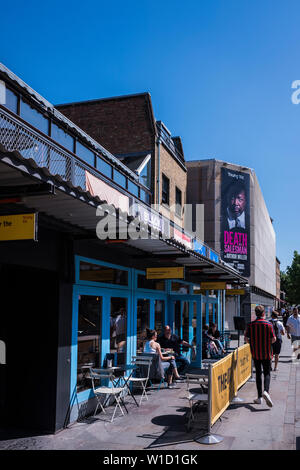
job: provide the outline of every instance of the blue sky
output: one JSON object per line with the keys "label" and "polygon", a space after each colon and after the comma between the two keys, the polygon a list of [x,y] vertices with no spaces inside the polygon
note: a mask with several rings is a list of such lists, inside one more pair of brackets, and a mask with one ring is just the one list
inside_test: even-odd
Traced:
{"label": "blue sky", "polygon": [[115,1],[111,4],[101,1],[53,1],[46,4],[39,1],[18,1],[2,6],[0,61],[51,102],[58,103],[150,91],[156,118],[163,120],[172,133],[182,137],[186,159],[215,158],[253,168],[256,172],[277,236],[277,254],[284,269],[292,260],[293,250],[300,250],[300,219],[299,215],[300,169],[300,105],[291,104],[292,81],[300,79],[300,58],[298,53],[300,41],[300,2],[296,0],[213,0]]}

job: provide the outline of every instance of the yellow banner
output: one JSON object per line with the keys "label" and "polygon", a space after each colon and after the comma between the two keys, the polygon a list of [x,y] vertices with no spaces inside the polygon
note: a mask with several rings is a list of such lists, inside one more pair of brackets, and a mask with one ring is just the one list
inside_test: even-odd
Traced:
{"label": "yellow banner", "polygon": [[0,216],[0,241],[22,240],[26,240],[31,239],[36,240],[36,213],[31,213],[29,214],[20,214],[12,215]]}
{"label": "yellow banner", "polygon": [[212,400],[211,407],[211,425],[213,425],[226,409],[236,394],[237,390],[236,375],[236,351],[235,351],[212,365],[211,387]]}
{"label": "yellow banner", "polygon": [[238,348],[237,374],[237,380],[238,384],[237,387],[240,388],[251,376],[252,359],[250,345],[246,344]]}
{"label": "yellow banner", "polygon": [[200,284],[201,289],[211,290],[218,289],[216,290],[222,289],[222,290],[226,289],[226,282],[201,282],[201,286]]}
{"label": "yellow banner", "polygon": [[184,267],[167,267],[163,268],[147,268],[146,271],[146,278],[149,279],[183,279],[184,277]]}
{"label": "yellow banner", "polygon": [[228,289],[230,290],[226,290],[226,296],[229,295],[243,295],[245,294],[245,290],[243,289]]}

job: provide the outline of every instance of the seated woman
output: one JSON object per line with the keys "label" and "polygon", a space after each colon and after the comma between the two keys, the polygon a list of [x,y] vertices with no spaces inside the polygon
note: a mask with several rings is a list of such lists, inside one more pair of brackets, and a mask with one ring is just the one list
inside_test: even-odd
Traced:
{"label": "seated woman", "polygon": [[212,338],[217,347],[219,356],[220,355],[225,354],[226,351],[225,350],[223,345],[220,340],[220,333],[217,329],[217,325],[214,323],[210,323],[210,326],[208,332],[208,336],[209,334]]}
{"label": "seated woman", "polygon": [[[161,360],[161,363],[165,373],[167,380],[168,388],[173,388],[172,380],[174,374],[176,378],[176,371],[177,371],[176,364],[174,356],[163,356],[161,352],[161,348],[160,344],[156,342],[157,336],[157,331],[146,328],[147,340],[144,346],[144,353],[158,354]],[[179,376],[178,371],[177,376]]]}
{"label": "seated woman", "polygon": [[215,356],[219,354],[217,346],[214,341],[214,337],[210,334],[209,333],[209,327],[208,325],[204,325],[202,333],[202,359],[206,359]]}

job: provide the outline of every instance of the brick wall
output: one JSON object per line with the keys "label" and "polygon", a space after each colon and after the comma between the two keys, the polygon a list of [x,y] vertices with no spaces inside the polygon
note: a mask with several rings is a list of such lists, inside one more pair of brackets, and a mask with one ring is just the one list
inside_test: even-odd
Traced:
{"label": "brick wall", "polygon": [[153,119],[151,113],[150,95],[147,93],[113,99],[107,99],[57,106],[57,109],[113,154],[133,153],[137,152],[154,150],[154,136]]}

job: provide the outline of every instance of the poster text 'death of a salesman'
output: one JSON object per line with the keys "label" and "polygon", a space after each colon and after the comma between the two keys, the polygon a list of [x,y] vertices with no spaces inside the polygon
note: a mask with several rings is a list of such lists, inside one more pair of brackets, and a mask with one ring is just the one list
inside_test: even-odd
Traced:
{"label": "poster text 'death of a salesman'", "polygon": [[221,237],[220,241],[221,245],[221,258],[227,263],[237,270],[242,275],[246,277],[250,277],[250,177],[248,173],[235,171],[224,167],[221,170]]}

